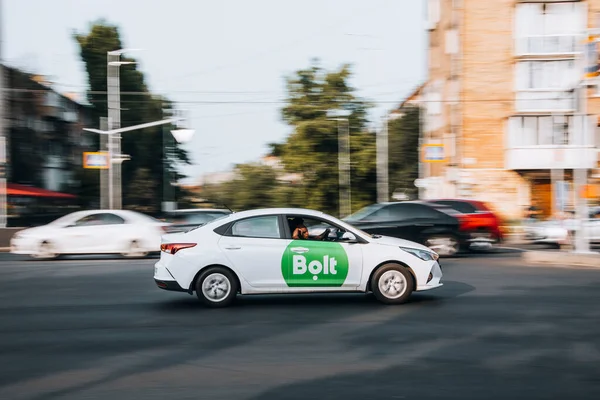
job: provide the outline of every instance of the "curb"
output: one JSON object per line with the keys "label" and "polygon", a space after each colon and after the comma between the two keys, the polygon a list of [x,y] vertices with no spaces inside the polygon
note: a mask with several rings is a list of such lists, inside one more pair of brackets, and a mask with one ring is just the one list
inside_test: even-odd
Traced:
{"label": "curb", "polygon": [[600,269],[600,253],[583,253],[561,252],[528,251],[527,251],[522,254],[522,258],[525,263],[532,265],[559,266],[567,267],[571,266],[578,267],[587,267]]}

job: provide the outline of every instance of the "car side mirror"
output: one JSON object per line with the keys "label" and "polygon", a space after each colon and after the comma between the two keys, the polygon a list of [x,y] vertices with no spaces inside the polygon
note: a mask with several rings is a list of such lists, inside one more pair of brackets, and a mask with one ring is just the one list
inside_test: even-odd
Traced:
{"label": "car side mirror", "polygon": [[357,240],[356,236],[352,233],[350,232],[346,232],[342,235],[341,240],[341,241],[350,242],[356,242]]}

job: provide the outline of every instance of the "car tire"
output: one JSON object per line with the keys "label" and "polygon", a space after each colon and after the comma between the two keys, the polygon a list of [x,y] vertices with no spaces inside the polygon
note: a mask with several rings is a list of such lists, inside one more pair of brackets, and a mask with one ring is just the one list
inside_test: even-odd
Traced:
{"label": "car tire", "polygon": [[130,258],[143,258],[147,256],[148,252],[144,250],[140,247],[139,243],[136,239],[130,243],[129,250],[126,252],[121,254],[125,257]]}
{"label": "car tire", "polygon": [[196,282],[195,288],[197,297],[207,306],[215,308],[226,307],[230,305],[235,301],[239,288],[236,276],[228,269],[221,267],[212,267],[202,272]]}
{"label": "car tire", "polygon": [[414,282],[411,274],[407,268],[397,264],[386,264],[376,270],[371,279],[371,288],[375,297],[379,302],[390,305],[393,305],[405,303],[414,290]]}
{"label": "car tire", "polygon": [[426,239],[424,245],[431,249],[431,250],[435,252],[441,257],[451,257],[456,255],[460,250],[460,244],[458,240],[455,236],[448,234],[440,234],[438,235],[432,235]]}
{"label": "car tire", "polygon": [[30,255],[34,258],[40,260],[51,260],[59,258],[60,254],[54,251],[54,245],[49,241],[45,240],[40,243],[38,250],[40,252]]}

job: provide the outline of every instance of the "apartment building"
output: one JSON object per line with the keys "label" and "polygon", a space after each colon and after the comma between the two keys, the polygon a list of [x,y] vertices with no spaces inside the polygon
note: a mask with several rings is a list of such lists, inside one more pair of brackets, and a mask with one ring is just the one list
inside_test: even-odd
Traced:
{"label": "apartment building", "polygon": [[556,182],[564,182],[565,194],[561,201],[567,208],[574,202],[573,173],[574,169],[587,169],[590,183],[598,176],[600,93],[595,85],[580,91],[580,83],[584,75],[583,44],[589,28],[597,26],[600,9],[600,0],[577,1],[463,0],[429,0],[427,5],[428,53],[428,79],[421,95],[423,107],[423,143],[444,145],[446,160],[441,162],[423,164],[422,172],[424,197],[457,197],[482,199],[491,203],[508,218],[520,218],[526,206],[537,205],[545,215],[550,215],[557,208]]}
{"label": "apartment building", "polygon": [[5,79],[8,87],[4,95],[6,125],[8,178],[11,183],[27,185],[53,191],[73,192],[80,185],[75,173],[82,170],[82,152],[94,150],[95,141],[92,134],[83,131],[83,127],[91,125],[91,109],[71,97],[57,92],[43,77],[29,74],[14,68],[4,67]]}

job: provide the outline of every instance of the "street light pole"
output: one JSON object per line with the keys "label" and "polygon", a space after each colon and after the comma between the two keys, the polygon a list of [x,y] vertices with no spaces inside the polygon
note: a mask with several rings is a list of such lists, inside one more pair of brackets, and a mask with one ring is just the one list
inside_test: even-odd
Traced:
{"label": "street light pole", "polygon": [[377,198],[379,203],[387,202],[389,199],[389,173],[388,160],[389,154],[388,139],[389,117],[387,114],[382,117],[383,123],[381,131],[377,135],[376,139],[377,155],[377,188],[378,194]]}
{"label": "street light pole", "polygon": [[[120,65],[133,64],[136,62],[119,61],[123,53],[133,50],[120,49],[107,52],[107,91],[108,127],[108,131],[119,129],[121,124],[120,83]],[[111,160],[108,167],[109,180],[108,186],[109,198],[109,209],[122,209],[122,203],[121,162],[114,165]],[[109,159],[112,160],[112,153],[121,154],[121,135],[108,135],[108,147]]]}
{"label": "street light pole", "polygon": [[[350,164],[350,135],[349,118],[351,111],[347,109],[331,109],[326,111],[327,117],[337,121],[338,139],[338,161],[339,183],[339,207],[340,219],[351,214],[351,187]],[[345,123],[345,129],[342,130],[341,123],[343,120]]]}
{"label": "street light pole", "polygon": [[[351,201],[350,154],[349,150],[350,145],[349,130],[349,120],[346,118],[337,118],[338,130],[338,152],[339,174],[340,196],[340,217],[345,217],[351,214]],[[341,121],[345,126],[343,130],[341,127]]]}

